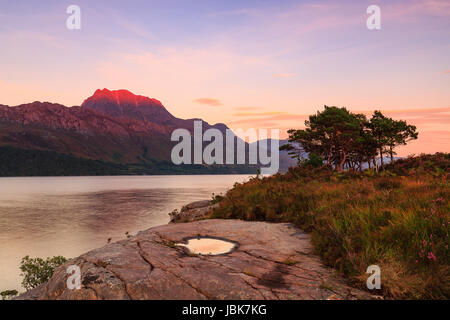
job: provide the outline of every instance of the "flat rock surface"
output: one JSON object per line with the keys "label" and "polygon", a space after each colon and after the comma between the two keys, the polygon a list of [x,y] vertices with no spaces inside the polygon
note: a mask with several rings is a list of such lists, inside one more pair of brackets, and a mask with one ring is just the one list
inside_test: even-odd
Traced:
{"label": "flat rock surface", "polygon": [[[313,254],[309,236],[289,223],[248,222],[237,220],[221,220],[213,219],[180,224],[171,224],[153,228],[140,232],[136,236],[93,250],[70,261],[56,270],[52,278],[45,284],[20,296],[19,299],[223,299],[371,299],[371,294],[350,287],[330,268],[325,267],[318,256]],[[196,236],[215,237],[233,241],[238,244],[234,250],[227,254],[211,256],[193,255],[188,253],[185,248],[174,245]],[[78,265],[81,270],[81,289],[68,289],[66,283],[69,276],[66,272],[69,265]]]}

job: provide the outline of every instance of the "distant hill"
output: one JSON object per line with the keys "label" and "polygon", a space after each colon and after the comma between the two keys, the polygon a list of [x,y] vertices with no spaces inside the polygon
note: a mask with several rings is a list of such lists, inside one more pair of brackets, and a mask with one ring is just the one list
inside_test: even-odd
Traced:
{"label": "distant hill", "polygon": [[[298,160],[293,158],[292,157],[289,153],[289,152],[285,150],[281,150],[280,152],[279,150],[279,164],[280,168],[279,171],[281,172],[285,172],[289,169],[288,168],[297,166],[298,162]],[[272,139],[266,139],[258,141],[249,144],[252,145],[258,144],[258,142],[262,142],[262,146],[266,146],[270,149]],[[288,140],[279,140],[279,147],[280,147],[289,143]]]}
{"label": "distant hill", "polygon": [[[193,133],[195,120],[202,121],[203,131],[213,127],[224,133],[229,128],[224,124],[210,124],[199,119],[179,119],[172,115],[158,100],[134,94],[126,90],[111,91],[107,89],[97,90],[79,106],[67,107],[63,105],[47,102],[35,102],[12,107],[0,105],[0,147],[3,153],[0,164],[0,176],[28,175],[133,174],[229,173],[256,173],[257,165],[186,165],[176,166],[171,161],[171,151],[176,142],[170,141],[171,132],[178,128],[183,128]],[[46,168],[41,167],[45,162]]]}

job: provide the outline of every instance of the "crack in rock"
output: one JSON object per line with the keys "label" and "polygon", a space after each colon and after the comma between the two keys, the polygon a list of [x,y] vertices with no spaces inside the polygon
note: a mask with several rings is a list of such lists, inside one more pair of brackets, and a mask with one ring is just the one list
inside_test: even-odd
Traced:
{"label": "crack in rock", "polygon": [[103,266],[96,261],[91,261],[86,258],[83,257],[79,257],[87,263],[91,263],[95,265],[97,267],[108,271],[112,273],[114,276],[116,278],[121,282],[124,288],[124,292],[129,300],[132,300],[131,296],[128,289],[127,284],[115,271],[108,268],[108,265],[104,266]]}
{"label": "crack in rock", "polygon": [[155,268],[152,263],[148,260],[143,249],[142,250],[141,242],[139,241],[136,242],[138,248],[138,252],[142,259],[148,264],[149,264],[150,268],[150,272]]}
{"label": "crack in rock", "polygon": [[156,268],[161,269],[161,270],[170,274],[193,289],[198,293],[203,296],[207,299],[214,299],[214,298],[204,291],[199,288],[198,288],[188,281],[176,273],[166,268],[162,268],[161,266],[155,267],[145,255],[145,250],[144,252],[139,242],[139,248],[141,248],[141,252],[139,253],[144,260],[148,263],[149,263],[152,268],[152,270]]}

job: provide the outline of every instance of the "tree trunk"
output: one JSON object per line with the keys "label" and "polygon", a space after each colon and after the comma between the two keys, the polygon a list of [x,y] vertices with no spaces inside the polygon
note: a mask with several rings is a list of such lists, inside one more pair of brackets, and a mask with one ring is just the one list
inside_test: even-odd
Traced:
{"label": "tree trunk", "polygon": [[390,156],[391,162],[392,164],[394,160],[393,157],[393,149],[391,145],[390,147]]}
{"label": "tree trunk", "polygon": [[380,151],[380,156],[381,164],[381,168],[384,169],[384,162],[382,148],[381,146]]}
{"label": "tree trunk", "polygon": [[344,165],[346,161],[346,153],[344,152],[342,153],[343,157],[340,163],[339,162],[338,172],[342,172],[344,167]]}

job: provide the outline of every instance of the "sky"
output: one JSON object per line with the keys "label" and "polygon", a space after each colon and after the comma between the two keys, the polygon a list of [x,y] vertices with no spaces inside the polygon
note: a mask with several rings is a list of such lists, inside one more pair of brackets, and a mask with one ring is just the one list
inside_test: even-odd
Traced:
{"label": "sky", "polygon": [[[441,151],[450,152],[450,0],[339,0],[285,0],[208,1],[204,0],[126,1],[0,0],[0,104],[17,105],[34,101],[50,101],[70,106],[79,105],[98,88],[124,89],[160,100],[173,115],[182,118],[201,118],[211,123],[223,122],[232,128],[278,128],[283,138],[289,128],[303,128],[307,116],[323,109],[323,105],[339,106],[370,115],[376,108],[396,119],[403,119],[418,126],[419,139],[398,150],[400,156]],[[66,25],[68,5],[79,5],[81,12],[81,30],[69,30]],[[369,30],[366,26],[368,5],[380,6],[381,30]]]}

